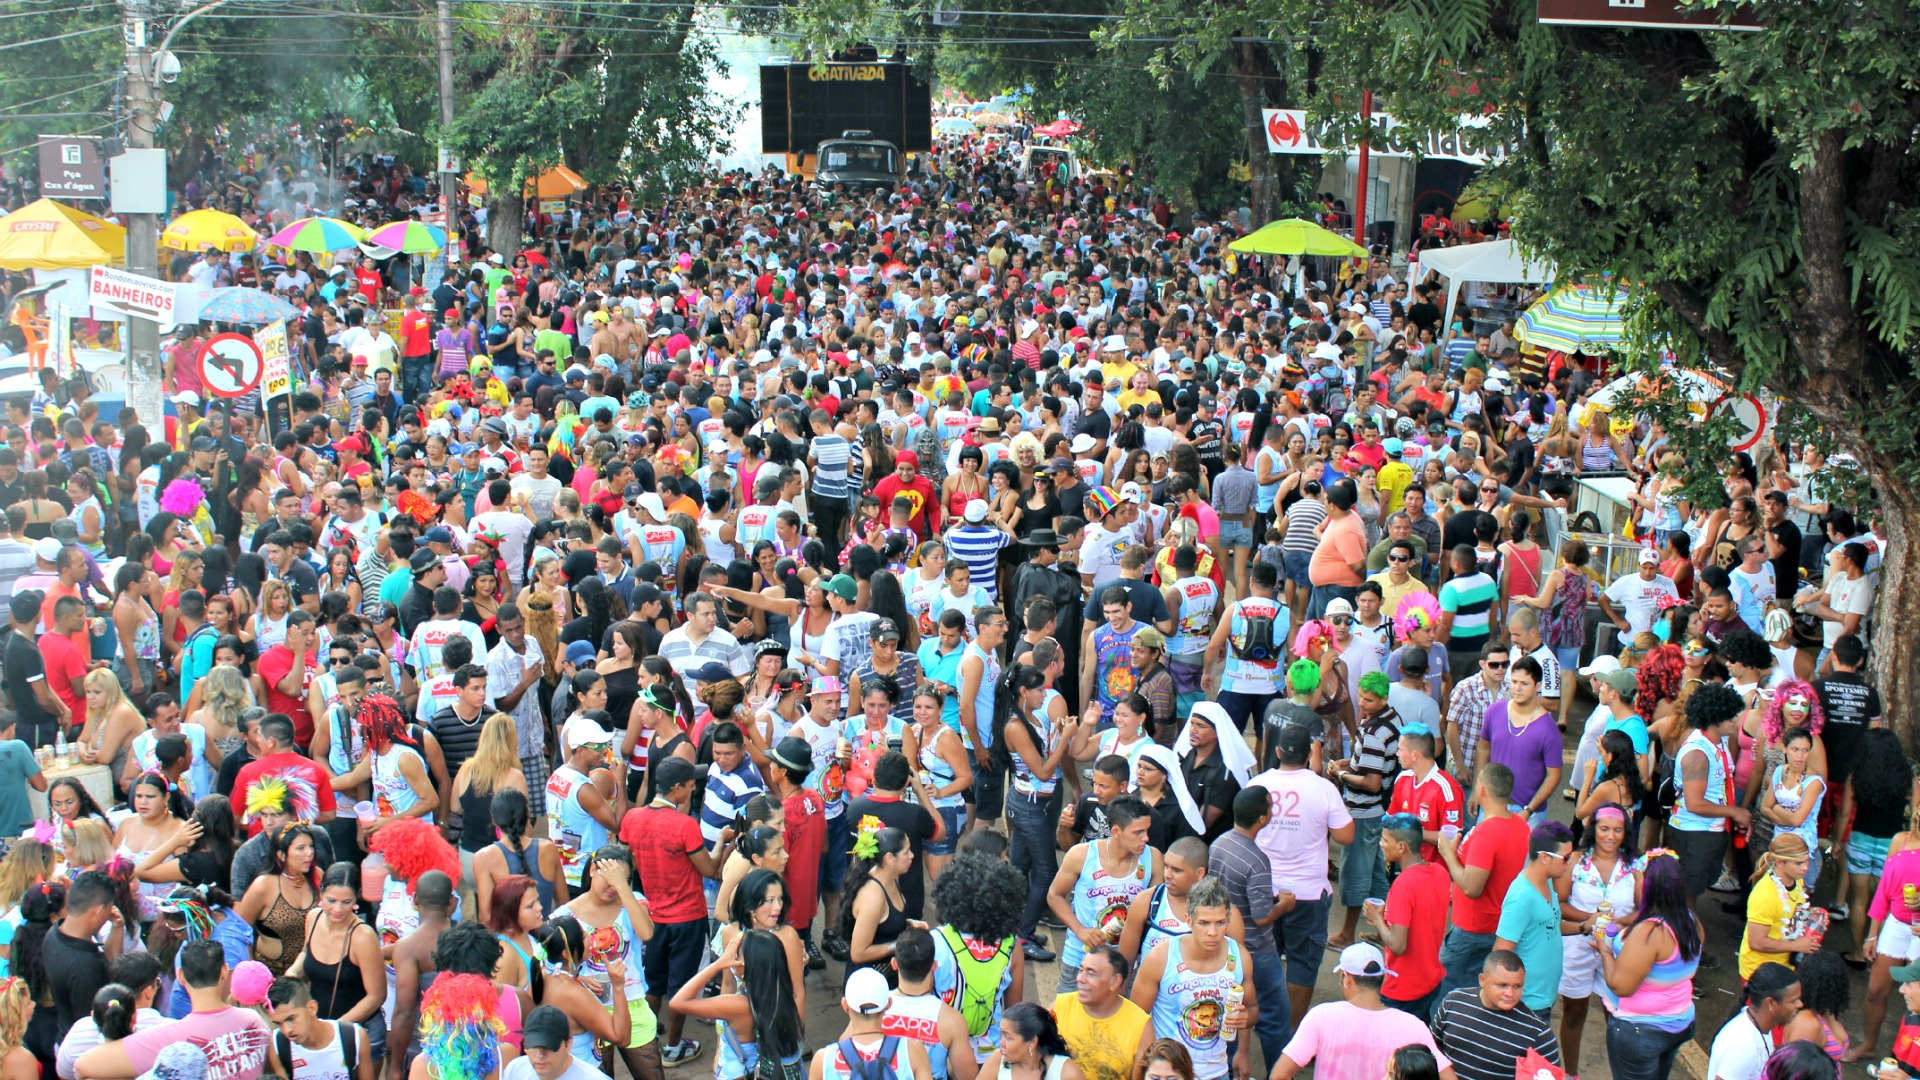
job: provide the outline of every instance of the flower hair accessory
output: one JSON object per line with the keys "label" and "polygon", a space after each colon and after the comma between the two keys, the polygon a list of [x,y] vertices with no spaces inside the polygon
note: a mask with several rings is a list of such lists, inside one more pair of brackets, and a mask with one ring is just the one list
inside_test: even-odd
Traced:
{"label": "flower hair accessory", "polygon": [[57,835],[57,828],[51,821],[37,820],[32,829],[31,838],[40,843],[50,845],[56,841]]}
{"label": "flower hair accessory", "polygon": [[878,845],[877,832],[885,826],[875,815],[864,815],[858,824],[858,835],[852,846],[852,853],[857,857],[870,860],[878,854]]}
{"label": "flower hair accessory", "polygon": [[1416,629],[1431,629],[1437,624],[1439,611],[1437,600],[1429,593],[1422,591],[1409,594],[1400,601],[1394,614],[1395,630],[1402,639]]}

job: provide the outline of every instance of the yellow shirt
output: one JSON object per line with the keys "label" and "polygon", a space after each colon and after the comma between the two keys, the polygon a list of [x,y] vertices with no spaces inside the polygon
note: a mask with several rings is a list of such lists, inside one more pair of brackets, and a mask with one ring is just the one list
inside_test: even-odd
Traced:
{"label": "yellow shirt", "polygon": [[1135,391],[1130,388],[1121,392],[1118,396],[1118,405],[1123,412],[1127,410],[1133,405],[1138,404],[1143,407],[1155,403],[1163,403],[1160,394],[1155,390],[1141,391]]}
{"label": "yellow shirt", "polygon": [[1397,611],[1400,601],[1407,595],[1429,591],[1421,579],[1410,572],[1404,584],[1396,585],[1391,579],[1391,569],[1371,576],[1367,579],[1378,583],[1383,593],[1381,608],[1382,613],[1392,613]]}
{"label": "yellow shirt", "polygon": [[1414,479],[1413,469],[1403,461],[1389,460],[1377,471],[1376,482],[1380,506],[1396,511],[1402,507],[1405,492],[1411,485]]}
{"label": "yellow shirt", "polygon": [[[1769,874],[1754,884],[1750,891],[1747,909],[1747,923],[1767,926],[1766,938],[1776,941],[1788,940],[1789,934],[1799,936],[1805,928],[1797,924],[1809,909],[1803,883],[1798,882],[1783,895],[1777,879]],[[1743,929],[1739,954],[1739,971],[1742,980],[1748,979],[1761,964],[1767,962],[1788,963],[1792,958],[1784,954],[1764,954],[1753,950]]]}
{"label": "yellow shirt", "polygon": [[1131,1077],[1143,1033],[1150,1025],[1150,1016],[1132,1001],[1122,997],[1119,1011],[1105,1020],[1096,1020],[1089,1016],[1074,992],[1064,992],[1057,995],[1052,1009],[1060,1031],[1086,1080],[1127,1080]]}
{"label": "yellow shirt", "polygon": [[1133,375],[1140,370],[1139,366],[1122,354],[1122,359],[1116,361],[1102,360],[1101,365],[1103,378],[1109,381],[1116,379],[1121,381],[1123,388],[1130,385]]}

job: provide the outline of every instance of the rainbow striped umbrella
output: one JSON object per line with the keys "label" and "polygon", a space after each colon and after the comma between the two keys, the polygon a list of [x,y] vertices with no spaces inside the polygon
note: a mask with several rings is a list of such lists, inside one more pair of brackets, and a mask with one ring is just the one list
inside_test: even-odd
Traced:
{"label": "rainbow striped umbrella", "polygon": [[1536,351],[1589,352],[1618,348],[1624,339],[1624,308],[1629,294],[1625,288],[1611,283],[1593,285],[1573,284],[1560,286],[1527,309],[1517,322],[1516,335],[1519,341]]}
{"label": "rainbow striped umbrella", "polygon": [[365,236],[364,231],[351,223],[333,218],[316,216],[297,220],[268,239],[269,244],[290,250],[314,252],[331,252],[354,248]]}
{"label": "rainbow striped umbrella", "polygon": [[407,254],[427,254],[438,251],[446,246],[447,238],[445,230],[422,222],[408,220],[388,223],[368,232],[366,242],[387,249]]}

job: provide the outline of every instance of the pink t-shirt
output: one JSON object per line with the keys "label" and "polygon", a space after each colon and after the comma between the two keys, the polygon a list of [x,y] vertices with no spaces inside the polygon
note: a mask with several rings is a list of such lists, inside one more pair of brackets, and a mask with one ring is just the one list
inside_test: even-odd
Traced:
{"label": "pink t-shirt", "polygon": [[271,1029],[258,1013],[248,1009],[226,1008],[207,1012],[195,1011],[168,1025],[138,1030],[124,1039],[123,1046],[135,1073],[145,1073],[152,1069],[160,1052],[169,1045],[183,1040],[204,1049],[208,1057],[207,1080],[257,1080],[265,1068],[271,1040]]}
{"label": "pink t-shirt", "polygon": [[1250,784],[1267,788],[1271,793],[1271,821],[1256,837],[1256,843],[1269,858],[1274,889],[1291,893],[1300,901],[1317,900],[1330,891],[1328,875],[1329,830],[1346,826],[1353,821],[1337,789],[1329,781],[1305,767],[1291,770],[1271,769],[1254,777]]}
{"label": "pink t-shirt", "polygon": [[1315,1080],[1376,1080],[1388,1074],[1388,1065],[1394,1052],[1403,1045],[1418,1044],[1431,1048],[1440,1069],[1450,1068],[1450,1060],[1437,1048],[1426,1025],[1412,1015],[1396,1009],[1366,1010],[1345,1001],[1330,1001],[1309,1009],[1283,1053],[1298,1066],[1313,1065]]}
{"label": "pink t-shirt", "polygon": [[1920,886],[1920,848],[1907,848],[1887,858],[1879,884],[1870,903],[1869,914],[1872,919],[1884,919],[1890,917],[1899,922],[1914,924],[1914,913],[1908,909],[1904,899],[1904,887],[1908,885]]}

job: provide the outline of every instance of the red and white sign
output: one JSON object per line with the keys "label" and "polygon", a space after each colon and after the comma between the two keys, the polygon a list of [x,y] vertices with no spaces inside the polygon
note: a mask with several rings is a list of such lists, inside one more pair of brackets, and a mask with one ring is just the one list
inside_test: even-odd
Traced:
{"label": "red and white sign", "polygon": [[[1731,4],[1714,7],[1699,3],[1683,6],[1680,0],[1537,0],[1537,19],[1542,23],[1653,29],[1736,30],[1757,30],[1762,28],[1748,6]],[[1728,13],[1728,21],[1723,24],[1720,17],[1723,11]]]}
{"label": "red and white sign", "polygon": [[1770,413],[1766,404],[1758,396],[1748,394],[1724,397],[1713,405],[1714,414],[1731,414],[1740,424],[1738,433],[1729,438],[1727,446],[1730,451],[1739,452],[1749,451],[1761,441],[1766,434],[1770,421]]}
{"label": "red and white sign", "polygon": [[[1455,130],[1423,132],[1398,122],[1388,113],[1373,113],[1370,126],[1370,153],[1380,157],[1415,157],[1483,164],[1505,157],[1512,148],[1501,143],[1488,118],[1461,114]],[[1270,153],[1316,156],[1357,150],[1357,143],[1344,143],[1331,135],[1325,122],[1311,122],[1305,109],[1262,109],[1262,127]]]}
{"label": "red and white sign", "polygon": [[251,336],[235,333],[224,333],[211,338],[202,349],[197,360],[202,386],[213,396],[231,398],[242,396],[260,383],[264,366],[264,358],[260,349]]}
{"label": "red and white sign", "polygon": [[89,272],[88,285],[89,304],[164,324],[172,324],[178,293],[176,284],[107,267],[92,267]]}

